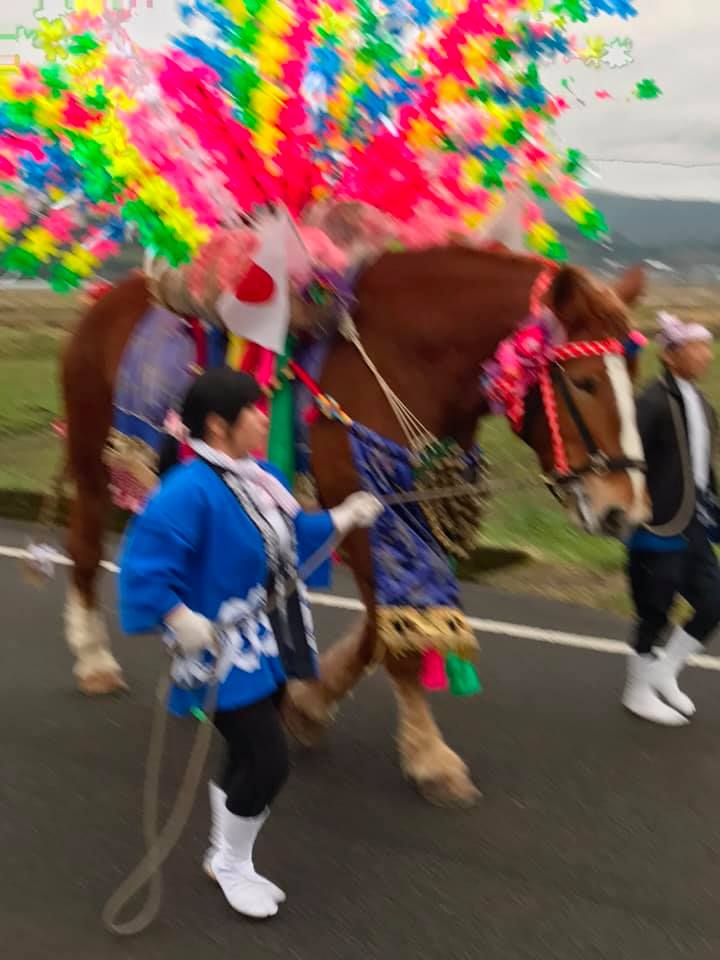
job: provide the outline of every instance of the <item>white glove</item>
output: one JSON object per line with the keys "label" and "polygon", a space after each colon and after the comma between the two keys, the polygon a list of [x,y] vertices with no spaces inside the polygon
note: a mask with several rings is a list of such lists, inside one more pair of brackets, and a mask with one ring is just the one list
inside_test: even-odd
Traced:
{"label": "white glove", "polygon": [[191,610],[182,604],[165,617],[165,622],[172,632],[177,645],[185,657],[196,656],[206,650],[214,651],[216,645],[214,628],[212,622],[205,617]]}
{"label": "white glove", "polygon": [[384,506],[378,498],[369,492],[360,491],[352,494],[348,497],[338,506],[330,510],[330,516],[338,534],[342,536],[357,528],[367,528],[371,527],[384,510]]}

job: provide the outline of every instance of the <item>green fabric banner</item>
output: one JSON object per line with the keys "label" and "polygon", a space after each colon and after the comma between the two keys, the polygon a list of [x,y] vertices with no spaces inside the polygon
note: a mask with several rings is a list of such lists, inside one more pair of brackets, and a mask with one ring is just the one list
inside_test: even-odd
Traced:
{"label": "green fabric banner", "polygon": [[296,338],[288,336],[284,354],[278,357],[276,364],[276,376],[279,381],[279,386],[272,399],[270,410],[270,429],[268,447],[268,460],[283,473],[292,488],[294,486],[296,467],[294,433],[294,408],[293,385],[282,373],[293,353]]}

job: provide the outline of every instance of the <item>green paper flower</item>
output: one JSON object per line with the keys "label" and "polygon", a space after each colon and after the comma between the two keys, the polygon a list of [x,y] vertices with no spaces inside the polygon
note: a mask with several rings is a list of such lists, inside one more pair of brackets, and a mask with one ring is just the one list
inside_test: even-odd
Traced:
{"label": "green paper flower", "polygon": [[566,16],[574,22],[580,22],[584,23],[588,21],[588,18],[585,7],[584,0],[560,0],[552,6],[552,12],[560,16]]}
{"label": "green paper flower", "polygon": [[569,149],[566,154],[566,159],[562,169],[567,175],[573,175],[584,167],[584,157],[581,151],[574,149]]}
{"label": "green paper flower", "polygon": [[514,120],[506,127],[503,133],[503,137],[506,143],[510,145],[514,145],[524,138],[525,132],[524,124],[518,120]]}
{"label": "green paper flower", "polygon": [[87,106],[100,112],[105,111],[110,104],[110,100],[106,95],[102,87],[99,84],[95,89],[95,93],[85,97],[85,103]]}
{"label": "green paper flower", "polygon": [[541,183],[536,181],[532,181],[529,185],[531,190],[535,196],[541,199],[546,200],[550,198],[549,190]]}
{"label": "green paper flower", "polygon": [[502,62],[510,62],[518,48],[517,44],[512,40],[506,38],[498,37],[492,42],[493,49],[498,60]]}
{"label": "green paper flower", "polygon": [[10,247],[0,258],[0,265],[2,269],[8,272],[19,273],[28,277],[36,277],[40,274],[42,267],[41,261],[31,253],[18,247]]}
{"label": "green paper flower", "polygon": [[498,161],[491,161],[485,165],[482,180],[482,185],[487,189],[497,188],[502,189],[504,185],[502,174],[506,166]]}
{"label": "green paper flower", "polygon": [[568,260],[568,252],[564,245],[558,241],[551,241],[547,246],[544,253],[546,257],[557,262],[564,262]]}
{"label": "green paper flower", "polygon": [[10,127],[21,128],[33,127],[35,118],[36,106],[32,101],[14,101],[3,105],[8,118]]}
{"label": "green paper flower", "polygon": [[637,83],[634,93],[637,98],[643,100],[649,100],[658,98],[662,95],[662,91],[654,80],[650,79],[643,79]]}
{"label": "green paper flower", "polygon": [[88,32],[72,37],[68,46],[69,53],[74,56],[82,56],[90,53],[97,49],[100,45],[93,35]]}
{"label": "green paper flower", "polygon": [[63,92],[69,89],[69,84],[66,82],[64,70],[57,64],[53,64],[40,69],[41,76],[48,90],[50,97],[54,99],[60,98]]}
{"label": "green paper flower", "polygon": [[61,264],[55,264],[51,270],[49,280],[51,288],[58,293],[66,293],[78,288],[81,284],[82,278]]}

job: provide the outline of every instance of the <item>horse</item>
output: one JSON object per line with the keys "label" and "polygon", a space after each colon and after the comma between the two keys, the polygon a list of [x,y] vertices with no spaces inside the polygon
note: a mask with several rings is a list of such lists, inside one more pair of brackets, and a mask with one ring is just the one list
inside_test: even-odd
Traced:
{"label": "horse", "polygon": [[[354,342],[333,334],[318,385],[354,420],[400,446],[408,442],[387,392],[388,388],[433,436],[453,438],[465,450],[474,443],[481,419],[490,412],[479,374],[482,366],[528,315],[531,296],[546,266],[534,258],[497,249],[483,250],[452,244],[431,249],[385,253],[361,270],[355,285]],[[76,487],[69,518],[68,550],[73,563],[65,613],[67,643],[75,659],[74,673],[79,688],[88,695],[108,694],[126,687],[121,668],[113,654],[97,598],[97,580],[109,494],[103,450],[112,426],[114,385],[124,349],[152,301],[145,276],[137,272],[118,283],[84,312],[63,353],[61,378],[67,426],[67,470]],[[558,436],[573,479],[563,489],[562,500],[573,518],[592,530],[613,535],[645,519],[648,506],[636,426],[631,382],[624,360],[613,368],[600,356],[586,356],[566,362],[552,384],[556,421],[554,434],[542,404],[528,407],[522,433],[547,475],[556,467]],[[312,744],[331,722],[341,700],[378,658],[378,629],[370,542],[366,533],[356,531],[344,543],[344,555],[358,586],[366,611],[354,627],[321,657],[319,680],[311,683],[291,682],[282,708],[287,727],[302,743]],[[402,770],[428,801],[463,807],[474,803],[479,795],[464,761],[445,743],[420,682],[420,654],[397,656],[387,651],[381,658],[393,686],[399,713],[398,745]],[[569,342],[623,338],[628,332],[627,307],[643,292],[642,270],[629,271],[611,289],[572,265],[556,270],[543,300]],[[340,421],[321,418],[310,427],[311,464],[321,503],[329,509],[360,486],[346,429]],[[588,437],[605,458],[604,469],[594,469]]]}

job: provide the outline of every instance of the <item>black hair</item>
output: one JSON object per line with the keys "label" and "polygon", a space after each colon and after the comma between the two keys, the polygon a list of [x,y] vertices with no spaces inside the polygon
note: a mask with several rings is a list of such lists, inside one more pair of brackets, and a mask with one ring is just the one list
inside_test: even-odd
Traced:
{"label": "black hair", "polygon": [[249,374],[233,370],[225,366],[209,370],[196,379],[190,387],[182,407],[181,417],[192,438],[203,440],[208,415],[216,414],[229,425],[234,423],[242,410],[259,402],[262,397],[262,393],[255,379]]}

